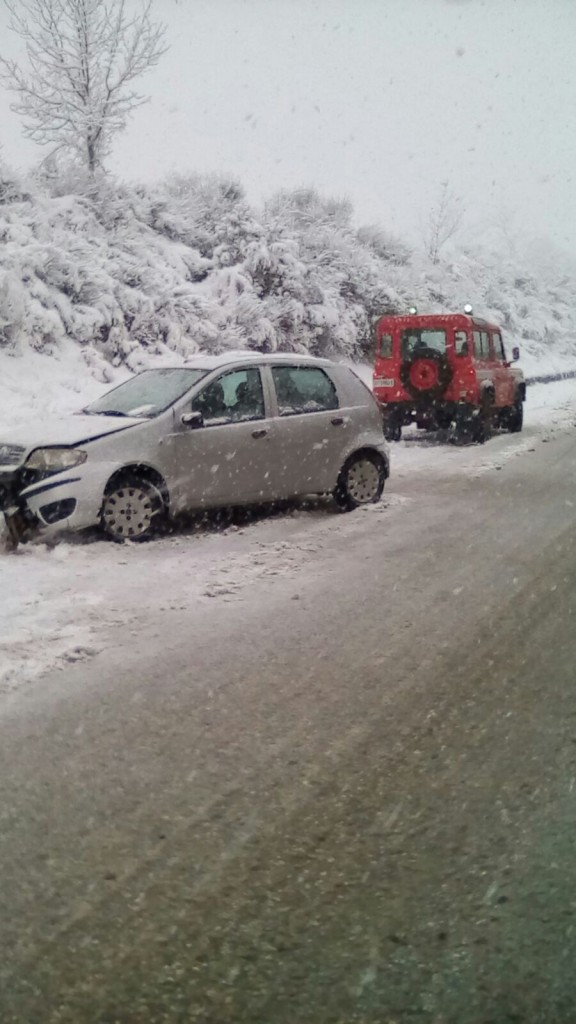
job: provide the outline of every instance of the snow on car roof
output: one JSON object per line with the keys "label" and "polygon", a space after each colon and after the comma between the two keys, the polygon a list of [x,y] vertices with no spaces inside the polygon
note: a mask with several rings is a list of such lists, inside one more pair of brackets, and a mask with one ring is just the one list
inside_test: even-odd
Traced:
{"label": "snow on car roof", "polygon": [[308,363],[316,365],[331,365],[330,360],[317,358],[307,354],[295,353],[282,353],[264,354],[248,350],[241,350],[228,352],[218,355],[195,356],[187,360],[184,364],[186,368],[212,370],[220,367],[238,363],[247,360],[261,364],[286,362],[299,364]]}

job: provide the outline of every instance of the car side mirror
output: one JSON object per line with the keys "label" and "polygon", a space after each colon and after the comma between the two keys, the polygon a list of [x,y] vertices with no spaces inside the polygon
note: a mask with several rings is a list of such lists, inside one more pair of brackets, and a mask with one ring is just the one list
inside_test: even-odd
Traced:
{"label": "car side mirror", "polygon": [[512,350],[512,362],[517,362],[520,358],[520,350],[518,346],[514,346]]}
{"label": "car side mirror", "polygon": [[197,411],[183,414],[181,417],[181,424],[191,429],[197,429],[204,426],[204,418],[201,412]]}

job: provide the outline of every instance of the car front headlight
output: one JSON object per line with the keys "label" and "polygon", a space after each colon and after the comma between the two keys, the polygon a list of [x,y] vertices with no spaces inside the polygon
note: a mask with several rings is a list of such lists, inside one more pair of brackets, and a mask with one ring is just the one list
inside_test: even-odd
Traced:
{"label": "car front headlight", "polygon": [[62,448],[52,447],[50,448],[38,448],[31,453],[25,464],[26,469],[48,473],[54,473],[77,466],[85,462],[88,454],[82,450],[74,448]]}

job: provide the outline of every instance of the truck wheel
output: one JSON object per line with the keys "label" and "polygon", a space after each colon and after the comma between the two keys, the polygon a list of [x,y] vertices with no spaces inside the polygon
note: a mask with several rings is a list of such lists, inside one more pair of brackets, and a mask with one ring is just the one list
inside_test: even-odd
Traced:
{"label": "truck wheel", "polygon": [[490,437],[492,433],[493,421],[493,397],[488,391],[482,397],[481,403],[476,415],[473,419],[472,426],[472,439],[474,443],[482,444],[486,442]]}
{"label": "truck wheel", "polygon": [[386,439],[391,442],[397,442],[401,440],[402,432],[402,426],[399,418],[395,416],[384,422],[384,435]]}
{"label": "truck wheel", "polygon": [[474,437],[472,418],[471,416],[460,415],[455,418],[451,439],[454,444],[459,445],[465,445],[473,443]]}
{"label": "truck wheel", "polygon": [[443,410],[437,410],[436,415],[436,421],[438,429],[442,430],[446,430],[450,429],[453,420],[453,416],[449,413]]}
{"label": "truck wheel", "polygon": [[523,414],[524,404],[521,398],[517,397],[513,406],[509,409],[507,419],[507,429],[512,433],[521,432],[523,427]]}
{"label": "truck wheel", "polygon": [[483,444],[491,434],[493,410],[492,399],[490,395],[483,396],[481,405],[477,407],[469,406],[458,409],[453,421],[453,430],[452,437],[453,443],[461,445],[472,444]]}

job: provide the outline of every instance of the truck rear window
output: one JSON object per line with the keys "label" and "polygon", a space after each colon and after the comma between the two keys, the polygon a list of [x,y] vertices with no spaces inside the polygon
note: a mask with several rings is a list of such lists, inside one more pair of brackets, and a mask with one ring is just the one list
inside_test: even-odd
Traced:
{"label": "truck rear window", "polygon": [[420,352],[431,349],[440,354],[446,354],[446,333],[444,330],[432,329],[411,329],[403,329],[401,345],[402,357],[403,359],[417,358]]}

